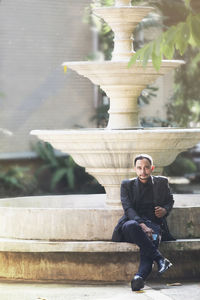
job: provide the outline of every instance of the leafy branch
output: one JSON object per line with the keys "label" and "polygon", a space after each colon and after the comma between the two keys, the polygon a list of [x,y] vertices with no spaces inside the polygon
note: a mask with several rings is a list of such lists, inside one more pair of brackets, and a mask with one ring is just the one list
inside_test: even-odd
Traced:
{"label": "leafy branch", "polygon": [[200,25],[200,14],[194,14],[194,13],[190,6],[190,0],[185,0],[185,6],[189,9],[189,13],[185,21],[172,26],[166,31],[161,34],[157,39],[147,44],[142,48],[137,51],[132,57],[129,62],[128,67],[136,63],[136,61],[140,61],[144,68],[147,64],[149,59],[152,59],[152,63],[155,69],[159,71],[163,57],[167,59],[172,59],[176,49],[180,54],[181,56],[185,53],[189,45],[193,47],[200,47],[200,35],[199,31]]}

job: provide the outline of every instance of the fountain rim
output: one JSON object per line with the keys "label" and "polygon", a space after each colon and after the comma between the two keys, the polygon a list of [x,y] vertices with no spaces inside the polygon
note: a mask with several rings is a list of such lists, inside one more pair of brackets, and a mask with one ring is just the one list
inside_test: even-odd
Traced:
{"label": "fountain rim", "polygon": [[102,7],[94,7],[92,10],[92,12],[98,17],[102,17],[98,15],[98,12],[104,12],[108,13],[112,12],[112,11],[116,13],[116,12],[120,12],[124,11],[125,12],[127,11],[132,14],[140,16],[140,13],[145,12],[146,14],[147,15],[152,12],[156,10],[155,9],[154,7],[146,6],[110,6],[108,7],[106,6]]}
{"label": "fountain rim", "polygon": [[[111,210],[105,206],[105,202],[106,194],[104,193],[102,194],[80,194],[58,195],[28,196],[22,197],[0,198],[0,210],[5,209],[8,211],[15,211],[31,209],[32,210],[39,210],[43,211],[45,210],[50,211],[54,210],[59,211],[69,211],[73,210],[78,211],[83,210],[81,211],[88,210],[97,210],[101,211],[106,210]],[[93,202],[93,197],[96,197],[97,203]],[[8,204],[12,204],[12,206],[8,206]]]}
{"label": "fountain rim", "polygon": [[98,9],[96,10],[112,9],[114,8],[115,9],[134,9],[132,8],[141,9],[150,9],[154,10],[156,9],[152,6],[133,5],[134,6],[103,6],[99,7],[97,6],[92,9],[94,10]]}
{"label": "fountain rim", "polygon": [[[62,66],[69,66],[69,68],[71,64],[71,66],[82,65],[94,65],[92,66],[99,65],[103,65],[101,64],[108,65],[117,65],[121,64],[124,65],[128,63],[130,59],[126,59],[128,60],[110,61],[112,60],[93,61],[70,61],[64,62],[63,61]],[[161,68],[163,67],[167,67],[167,65],[168,63],[170,67],[173,64],[185,64],[185,61],[183,60],[162,60]],[[139,60],[136,61],[136,65],[137,67],[141,67],[144,69],[149,67],[153,67],[152,62],[152,60],[148,60],[147,66],[144,68]]]}
{"label": "fountain rim", "polygon": [[[51,195],[51,197],[47,196],[32,196],[20,197],[4,198],[0,199],[0,210],[12,211],[16,212],[20,210],[27,211],[31,211],[29,210],[35,211],[39,210],[44,211],[44,210],[50,212],[54,210],[59,211],[70,212],[73,210],[77,212],[80,211],[87,211],[85,210],[94,211],[107,211],[111,210],[111,207],[105,206],[104,201],[105,201],[106,193],[102,194],[79,194],[78,196],[81,201],[79,205],[74,205],[74,201],[78,203],[77,196],[73,194],[65,195]],[[198,202],[196,205],[197,200],[194,199],[197,198],[197,194],[191,194],[192,198],[190,202],[185,201],[185,203],[181,204],[175,201],[175,206],[173,207],[179,208],[190,207],[194,208],[199,206]],[[113,207],[112,210],[118,211],[123,209],[120,207]],[[67,206],[64,207],[57,205],[63,201]],[[35,200],[40,201],[38,202],[44,205],[37,206],[37,202],[34,203]],[[93,200],[94,195],[98,201],[95,203]],[[89,204],[84,206],[86,198]],[[16,206],[7,206],[7,203],[13,204]],[[187,197],[189,194],[182,194],[182,196]],[[175,194],[178,198],[181,194]],[[48,206],[50,201],[51,205],[50,207]]]}
{"label": "fountain rim", "polygon": [[82,134],[84,135],[89,133],[91,134],[95,134],[95,136],[98,131],[99,137],[96,138],[100,138],[103,134],[108,135],[122,134],[121,133],[128,135],[126,134],[133,135],[156,134],[165,133],[169,134],[182,133],[180,134],[189,133],[200,133],[200,128],[179,128],[159,127],[151,127],[153,128],[148,128],[128,129],[116,129],[98,128],[94,128],[74,129],[51,129],[53,130],[46,129],[40,130],[34,129],[36,130],[31,130],[30,135],[38,135],[42,134],[49,135],[64,135],[78,134]]}

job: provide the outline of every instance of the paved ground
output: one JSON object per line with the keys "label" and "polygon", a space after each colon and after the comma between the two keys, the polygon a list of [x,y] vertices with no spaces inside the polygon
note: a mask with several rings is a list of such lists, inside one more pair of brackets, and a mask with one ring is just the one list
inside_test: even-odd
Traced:
{"label": "paved ground", "polygon": [[141,293],[132,292],[129,284],[124,283],[122,284],[105,284],[101,285],[77,284],[72,284],[36,283],[14,283],[0,282],[0,300],[132,300],[130,299],[139,300],[171,300],[169,299],[178,300],[200,300],[200,280],[195,282],[186,282],[180,281],[178,285],[168,285],[166,282],[162,283],[148,282],[144,289]]}

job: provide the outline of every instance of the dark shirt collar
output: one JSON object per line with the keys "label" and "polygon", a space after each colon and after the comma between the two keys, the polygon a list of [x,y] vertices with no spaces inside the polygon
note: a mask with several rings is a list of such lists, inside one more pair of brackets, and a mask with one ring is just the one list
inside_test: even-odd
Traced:
{"label": "dark shirt collar", "polygon": [[139,179],[138,177],[138,179],[140,186],[147,186],[152,185],[153,181],[152,183],[152,177],[150,176],[147,181],[146,183],[141,182]]}

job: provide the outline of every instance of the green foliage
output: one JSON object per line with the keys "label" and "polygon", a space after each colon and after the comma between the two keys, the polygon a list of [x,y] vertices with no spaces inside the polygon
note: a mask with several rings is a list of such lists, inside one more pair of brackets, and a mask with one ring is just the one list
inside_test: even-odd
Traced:
{"label": "green foliage", "polygon": [[30,169],[17,166],[14,166],[5,171],[4,170],[0,170],[0,178],[1,184],[5,184],[8,188],[16,188],[21,190],[25,190],[24,180],[26,176],[27,171]]}
{"label": "green foliage", "polygon": [[140,122],[142,127],[168,127],[172,125],[170,121],[166,119],[162,119],[158,117],[143,117]]}
{"label": "green foliage", "polygon": [[[107,23],[106,23],[101,19],[93,14],[93,8],[99,6],[111,6],[114,4],[114,0],[93,0],[92,4],[88,7],[86,9],[85,17],[85,21],[91,25],[91,27],[92,27],[96,28],[98,32],[99,42],[99,51],[104,55],[104,59],[106,60],[110,60],[114,45],[113,38],[114,40],[114,36],[113,32]],[[147,16],[137,25],[135,29],[135,33],[137,33],[145,28],[150,27],[155,27],[160,26],[160,23],[154,20],[150,14],[149,16]],[[92,53],[87,56],[87,59],[92,60],[97,59],[102,56],[97,53]],[[142,2],[144,1],[140,0],[133,0],[131,5],[137,5]],[[136,44],[136,49],[137,47],[137,39],[135,39],[134,42],[134,47]]]}
{"label": "green foliage", "polygon": [[115,0],[99,0],[101,6],[110,6],[114,5]]}
{"label": "green foliage", "polygon": [[192,0],[184,0],[185,4],[188,9],[190,9],[190,1]]}
{"label": "green foliage", "polygon": [[135,4],[135,6],[141,3],[142,2],[144,1],[142,0],[132,0],[131,3],[134,7]]}
{"label": "green foliage", "polygon": [[150,101],[155,97],[156,97],[156,93],[158,90],[158,88],[150,85],[148,85],[142,92],[138,98],[138,104],[141,106],[145,104],[149,104]]}
{"label": "green foliage", "polygon": [[147,63],[148,63],[149,59],[152,59],[152,63],[155,69],[159,71],[161,64],[163,58],[169,59],[173,59],[176,50],[182,56],[187,50],[189,46],[200,48],[200,36],[199,32],[200,24],[200,13],[194,12],[190,5],[190,1],[185,0],[185,4],[187,9],[187,13],[185,17],[185,20],[177,24],[170,27],[164,32],[155,40],[147,44],[142,48],[137,51],[132,57],[129,63],[129,67],[139,61],[142,63],[143,67],[146,67]]}
{"label": "green foliage", "polygon": [[101,19],[94,14],[93,11],[94,8],[100,6],[109,6],[113,5],[114,1],[115,0],[102,0],[96,1],[98,0],[93,0],[91,4],[85,10],[85,14],[84,19],[86,23],[90,24],[91,27],[98,31],[99,42],[99,46],[98,53],[90,53],[87,57],[88,60],[93,60],[100,57],[104,56],[103,59],[107,60],[111,59],[111,54],[113,47],[113,33],[109,26]]}
{"label": "green foliage", "polygon": [[[197,77],[198,79],[200,77],[199,58],[200,56],[198,47],[200,35],[198,33],[200,14],[200,1],[194,0],[189,1],[177,0],[176,1],[172,0],[147,0],[146,4],[155,6],[162,13],[163,19],[163,29],[166,31],[156,39],[137,51],[130,62],[129,65],[139,60],[145,68],[149,59],[152,59],[155,69],[159,70],[163,58],[170,59],[174,57],[179,59],[181,54],[186,62],[186,65],[182,66],[176,73],[176,82],[175,91],[168,109],[169,120],[159,120],[155,118],[151,120],[142,120],[142,124],[155,122],[155,124],[167,124],[171,123],[171,125],[185,126],[196,123],[200,120],[199,111],[199,90]],[[103,51],[106,59],[110,59],[113,46],[112,38],[113,39],[112,32],[106,24],[102,23],[98,29],[100,30],[101,51]],[[152,20],[149,14],[149,18],[139,24],[135,31],[140,30],[149,26],[157,26],[155,22],[151,23]],[[106,112],[102,111],[107,107],[100,108],[95,117],[98,124],[104,113],[104,121],[106,118]],[[142,94],[138,100],[140,104],[149,103],[149,99],[145,100],[145,98]],[[132,1],[132,4],[136,5],[143,1]],[[133,47],[138,48],[137,41],[136,40]],[[109,5],[111,5],[107,0],[103,4]],[[103,30],[101,26],[107,26]]]}
{"label": "green foliage", "polygon": [[52,176],[51,174],[50,188],[53,192],[57,185],[62,179],[66,180],[66,186],[67,184],[70,189],[73,189],[75,184],[74,177],[74,172],[75,164],[71,157],[70,156],[66,157],[59,157],[55,155],[55,152],[52,146],[48,143],[38,142],[35,148],[35,150],[38,155],[43,161],[43,165],[38,169],[36,173],[36,177],[38,177],[41,173],[45,174],[45,172],[51,172]]}
{"label": "green foliage", "polygon": [[59,156],[56,154],[52,146],[48,143],[38,142],[34,147],[34,149],[38,155],[38,157],[42,160],[41,165],[36,171],[35,175],[38,183],[39,194],[50,194],[54,193],[58,194],[89,193],[101,193],[105,190],[97,182],[94,178],[85,172],[84,168],[77,165],[69,155]]}
{"label": "green foliage", "polygon": [[75,194],[105,193],[104,188],[100,186],[94,178],[85,172],[85,169],[75,164],[71,157],[67,155],[63,156],[58,156],[50,144],[41,142],[38,142],[33,148],[38,154],[40,166],[37,167],[38,162],[36,161],[33,167],[23,167],[19,165],[9,167],[7,170],[0,168],[0,198],[24,196],[58,194]]}
{"label": "green foliage", "polygon": [[[169,47],[167,43],[164,45],[166,53],[168,52],[167,58],[172,58],[179,59],[181,54],[186,63],[180,67],[175,72],[175,83],[174,92],[170,100],[168,107],[168,122],[173,126],[189,127],[192,126],[199,126],[200,117],[199,112],[199,106],[200,98],[198,78],[200,77],[200,58],[199,47],[194,47],[193,40],[191,37],[191,32],[192,30],[195,37],[195,27],[193,23],[192,18],[196,19],[196,16],[200,14],[200,0],[191,0],[187,8],[182,0],[167,0],[169,1],[161,0],[159,1],[149,0],[150,5],[154,4],[162,12],[164,28],[169,30],[167,35]],[[177,31],[178,37],[177,41],[174,29],[177,25],[178,27]],[[177,42],[174,48],[173,46],[173,41]],[[199,34],[197,37],[197,44],[198,42]],[[187,24],[183,23],[187,20]]]}
{"label": "green foliage", "polygon": [[165,30],[169,28],[169,26],[175,25],[179,23],[185,21],[188,11],[187,7],[185,5],[183,0],[157,0],[148,0],[148,5],[155,7],[155,10],[161,13],[162,19],[163,27]]}
{"label": "green foliage", "polygon": [[190,48],[186,53],[184,57],[186,64],[182,65],[176,72],[175,77],[175,81],[174,94],[172,95],[168,109],[168,117],[171,122],[176,122],[176,126],[188,127],[189,126],[198,126],[198,122],[200,121],[200,102],[199,83],[198,78],[200,78],[200,55],[198,51]]}
{"label": "green foliage", "polygon": [[164,175],[169,176],[184,176],[187,172],[187,174],[196,172],[197,171],[197,167],[196,166],[190,157],[185,157],[185,154],[183,153],[181,154],[179,154],[174,162],[169,166],[165,167],[164,171]]}
{"label": "green foliage", "polygon": [[108,113],[109,105],[102,105],[98,107],[97,106],[95,114],[91,119],[91,121],[96,121],[96,126],[99,128],[103,128],[107,126],[109,116]]}
{"label": "green foliage", "polygon": [[5,170],[1,168],[0,171],[0,197],[14,197],[23,195],[27,194],[31,194],[34,190],[36,182],[31,178],[30,173],[30,168],[26,167],[22,167],[17,165],[15,166],[10,167],[6,170]]}

